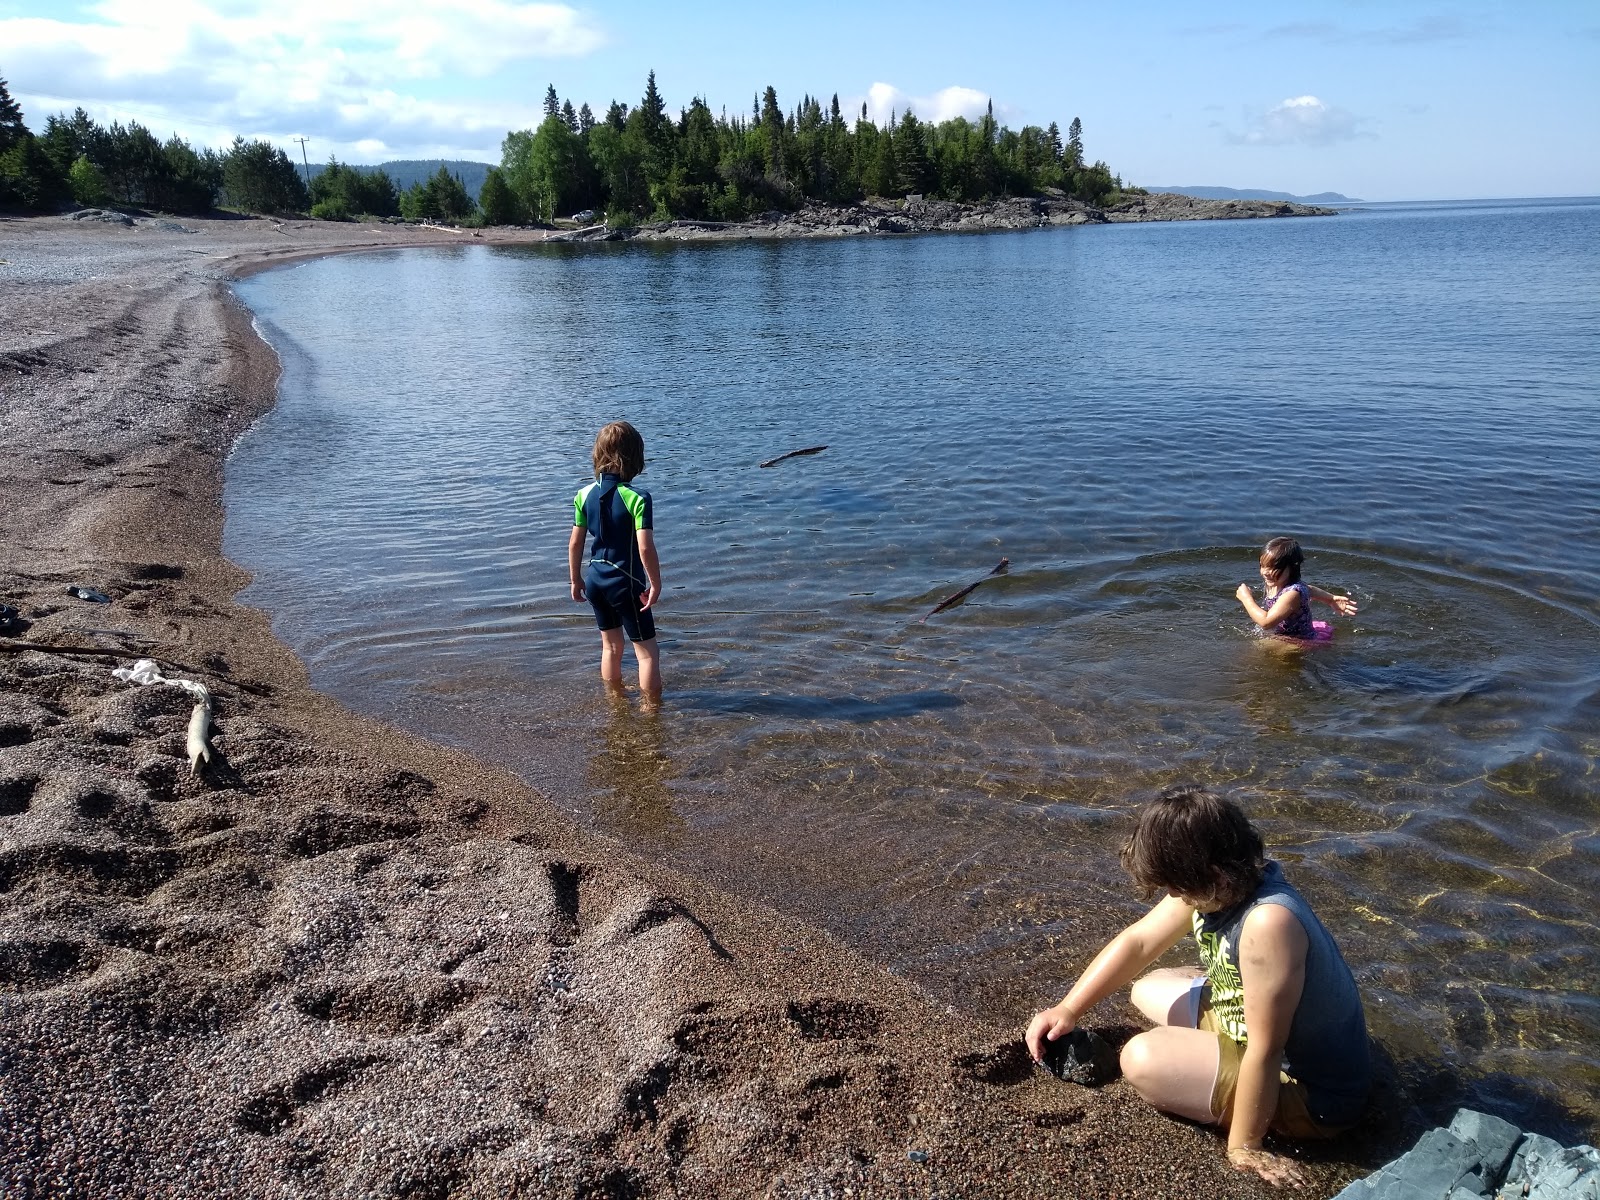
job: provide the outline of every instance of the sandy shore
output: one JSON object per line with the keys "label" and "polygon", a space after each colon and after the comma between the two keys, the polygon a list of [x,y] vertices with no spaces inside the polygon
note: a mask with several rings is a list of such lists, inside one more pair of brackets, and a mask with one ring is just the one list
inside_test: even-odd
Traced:
{"label": "sandy shore", "polygon": [[[469,758],[353,715],[313,690],[262,614],[233,603],[247,576],[221,556],[223,460],[235,437],[272,403],[278,366],[227,289],[229,278],[299,256],[392,246],[538,237],[233,219],[118,225],[36,218],[0,221],[1,600],[23,614],[0,650],[0,1195],[29,1196],[1074,1196],[1196,1199],[1270,1194],[1270,1188],[1227,1169],[1216,1134],[1150,1113],[1122,1082],[1088,1091],[1035,1072],[1014,1028],[954,1014],[816,930],[663,870],[577,829],[530,788]],[[110,672],[146,656],[214,691],[219,764],[195,779],[183,754],[190,699],[176,688],[125,686]],[[1320,1152],[1313,1195],[1329,1195],[1392,1148],[1346,1144]],[[1131,1012],[1108,1004],[1093,1020],[1117,1041],[1132,1033]],[[106,605],[67,595],[74,583],[99,588]]]}

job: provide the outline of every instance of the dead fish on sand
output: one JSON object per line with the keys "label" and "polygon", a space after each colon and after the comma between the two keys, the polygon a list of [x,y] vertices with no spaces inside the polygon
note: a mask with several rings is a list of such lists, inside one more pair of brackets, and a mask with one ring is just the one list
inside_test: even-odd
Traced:
{"label": "dead fish on sand", "polygon": [[800,449],[784,453],[772,459],[759,463],[760,468],[769,468],[789,458],[813,455],[826,450],[829,446],[825,444]]}
{"label": "dead fish on sand", "polygon": [[986,575],[970,583],[942,601],[920,619],[919,623],[924,622],[931,616],[955,606],[961,602],[979,586],[990,578],[1006,574],[1009,568],[1009,558],[1002,558],[996,566]]}
{"label": "dead fish on sand", "polygon": [[212,716],[211,702],[209,695],[194,705],[188,727],[186,746],[192,774],[199,774],[202,761],[209,765],[213,752],[209,740],[209,732]]}
{"label": "dead fish on sand", "polygon": [[111,674],[124,681],[141,685],[168,684],[183,688],[197,697],[188,726],[186,745],[192,774],[199,774],[202,763],[209,764],[213,756],[213,749],[208,738],[212,719],[212,699],[209,690],[199,681],[161,676],[157,663],[150,659],[140,659],[130,668],[116,668]]}

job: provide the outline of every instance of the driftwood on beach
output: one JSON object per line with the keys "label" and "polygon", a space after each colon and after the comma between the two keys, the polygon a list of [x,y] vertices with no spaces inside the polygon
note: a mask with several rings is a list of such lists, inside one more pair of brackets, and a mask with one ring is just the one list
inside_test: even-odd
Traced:
{"label": "driftwood on beach", "polygon": [[758,467],[769,468],[787,459],[796,457],[814,455],[828,449],[827,444],[808,447],[787,452],[772,459],[761,462]]}
{"label": "driftwood on beach", "polygon": [[996,566],[984,576],[968,584],[939,603],[919,620],[919,623],[925,622],[930,617],[959,604],[979,586],[991,578],[1006,574],[1009,568],[1009,558],[1002,558]]}

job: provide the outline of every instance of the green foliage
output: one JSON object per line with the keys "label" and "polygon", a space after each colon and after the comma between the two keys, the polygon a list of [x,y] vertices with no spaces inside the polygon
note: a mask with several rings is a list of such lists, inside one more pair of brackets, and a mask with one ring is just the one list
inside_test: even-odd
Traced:
{"label": "green foliage", "polygon": [[458,176],[441,166],[434,176],[425,183],[416,183],[399,196],[400,213],[405,219],[414,221],[429,220],[457,222],[474,213],[477,206]]}
{"label": "green foliage", "polygon": [[353,219],[346,203],[342,197],[334,197],[327,199],[315,201],[310,208],[310,215],[313,219],[335,221],[348,221]]}
{"label": "green foliage", "polygon": [[309,194],[312,204],[311,215],[322,219],[345,220],[361,215],[380,217],[394,216],[400,213],[399,195],[389,175],[382,169],[363,169],[343,164],[331,159],[312,179]]}
{"label": "green foliage", "polygon": [[479,195],[479,211],[484,225],[508,225],[524,223],[525,212],[515,193],[511,189],[501,168],[490,168]]}
{"label": "green foliage", "polygon": [[0,154],[8,151],[31,135],[24,122],[22,110],[10,94],[5,80],[0,77]]}
{"label": "green foliage", "polygon": [[108,203],[109,193],[104,174],[85,156],[80,156],[73,162],[68,174],[68,183],[73,202],[82,207],[98,207]]}
{"label": "green foliage", "polygon": [[247,141],[237,136],[228,152],[222,158],[222,176],[223,190],[230,204],[246,211],[266,213],[282,213],[304,211],[309,205],[309,195],[300,174],[282,149],[260,140]]}
{"label": "green foliage", "polygon": [[22,111],[11,96],[4,80],[0,78],[0,208],[17,208],[34,211],[46,211],[56,206],[69,196],[64,171],[25,124]]}
{"label": "green foliage", "polygon": [[65,180],[33,134],[24,130],[24,135],[13,141],[0,155],[0,207],[14,207],[32,211],[47,211],[59,205],[68,195]]}

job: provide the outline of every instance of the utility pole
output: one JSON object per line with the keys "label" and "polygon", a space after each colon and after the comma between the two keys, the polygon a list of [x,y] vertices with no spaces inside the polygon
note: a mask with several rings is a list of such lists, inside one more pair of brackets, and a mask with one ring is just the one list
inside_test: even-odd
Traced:
{"label": "utility pole", "polygon": [[308,139],[304,136],[290,140],[296,140],[301,144],[302,150],[303,163],[305,168],[305,179],[308,192],[310,187],[309,165],[306,155],[306,144]]}

